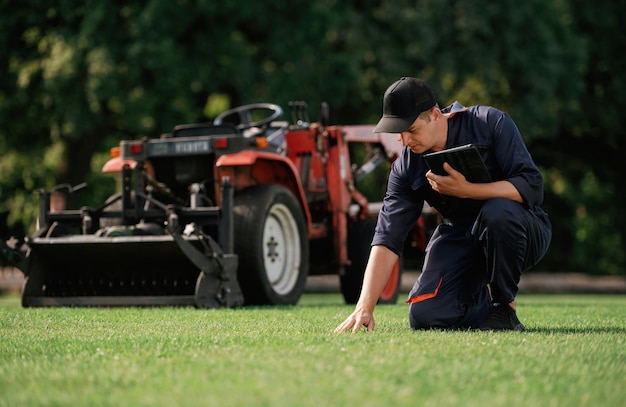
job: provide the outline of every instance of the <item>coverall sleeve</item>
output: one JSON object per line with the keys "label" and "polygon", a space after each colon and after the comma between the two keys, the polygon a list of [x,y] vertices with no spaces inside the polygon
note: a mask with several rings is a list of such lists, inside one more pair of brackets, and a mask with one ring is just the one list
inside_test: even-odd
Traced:
{"label": "coverall sleeve", "polygon": [[396,160],[393,165],[388,182],[387,189],[382,208],[379,214],[372,245],[383,245],[398,255],[401,254],[406,238],[409,232],[414,226],[422,211],[424,201],[416,189],[414,189],[407,173],[408,161],[406,154]]}
{"label": "coverall sleeve", "polygon": [[517,127],[512,119],[505,113],[496,110],[494,130],[494,138],[495,156],[505,179],[512,183],[520,193],[525,204],[529,207],[540,205],[543,201],[543,178],[532,158],[525,144]]}

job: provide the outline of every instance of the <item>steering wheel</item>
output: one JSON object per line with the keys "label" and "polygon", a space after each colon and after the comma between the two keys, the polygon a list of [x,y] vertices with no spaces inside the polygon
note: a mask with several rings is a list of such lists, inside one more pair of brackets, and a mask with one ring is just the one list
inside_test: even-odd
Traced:
{"label": "steering wheel", "polygon": [[[254,127],[261,127],[270,123],[282,115],[283,112],[281,107],[275,104],[267,103],[258,103],[254,104],[243,105],[226,111],[222,113],[214,119],[213,124],[216,125],[221,125],[227,117],[237,114],[241,123],[236,126],[241,130],[245,130]],[[265,110],[270,112],[269,116],[257,121],[252,122],[252,111]]]}

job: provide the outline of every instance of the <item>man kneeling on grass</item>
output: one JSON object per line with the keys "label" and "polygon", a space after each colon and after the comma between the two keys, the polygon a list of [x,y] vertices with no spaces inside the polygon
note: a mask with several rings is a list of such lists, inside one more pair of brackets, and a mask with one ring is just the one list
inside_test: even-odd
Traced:
{"label": "man kneeling on grass", "polygon": [[[524,325],[517,319],[515,301],[521,273],[536,264],[546,252],[551,239],[551,225],[547,215],[540,207],[543,200],[543,179],[532,159],[513,120],[500,110],[487,106],[464,107],[457,102],[440,110],[431,88],[421,79],[406,77],[395,82],[386,90],[383,100],[383,115],[374,131],[384,133],[398,133],[405,149],[393,165],[382,209],[380,213],[360,297],[353,313],[336,328],[335,332],[351,330],[356,333],[364,326],[371,332],[374,328],[374,308],[402,248],[406,236],[420,215],[424,200],[440,212],[445,221],[437,227],[428,245],[421,274],[409,294],[409,322],[412,329],[471,329],[524,331]],[[423,154],[473,143],[478,149],[493,182],[469,183],[464,175],[448,164],[444,164],[445,176],[434,174],[426,164]]]}

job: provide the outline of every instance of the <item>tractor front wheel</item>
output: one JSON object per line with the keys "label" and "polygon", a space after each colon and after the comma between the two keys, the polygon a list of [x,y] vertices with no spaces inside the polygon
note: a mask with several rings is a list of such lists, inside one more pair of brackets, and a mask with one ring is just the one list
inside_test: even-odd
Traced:
{"label": "tractor front wheel", "polygon": [[248,188],[236,194],[234,209],[235,252],[238,256],[238,280],[244,295],[245,305],[292,305],[298,302],[304,290],[308,274],[309,253],[306,226],[301,207],[291,192],[284,187],[276,185],[261,185]]}

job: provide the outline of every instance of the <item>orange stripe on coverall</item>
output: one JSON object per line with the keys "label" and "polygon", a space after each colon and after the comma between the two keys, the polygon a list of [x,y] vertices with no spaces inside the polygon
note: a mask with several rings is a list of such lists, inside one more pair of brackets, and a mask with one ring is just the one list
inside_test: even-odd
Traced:
{"label": "orange stripe on coverall", "polygon": [[434,291],[435,292],[422,294],[412,298],[406,301],[407,304],[411,304],[416,303],[436,297],[443,280],[441,277],[437,286]]}

